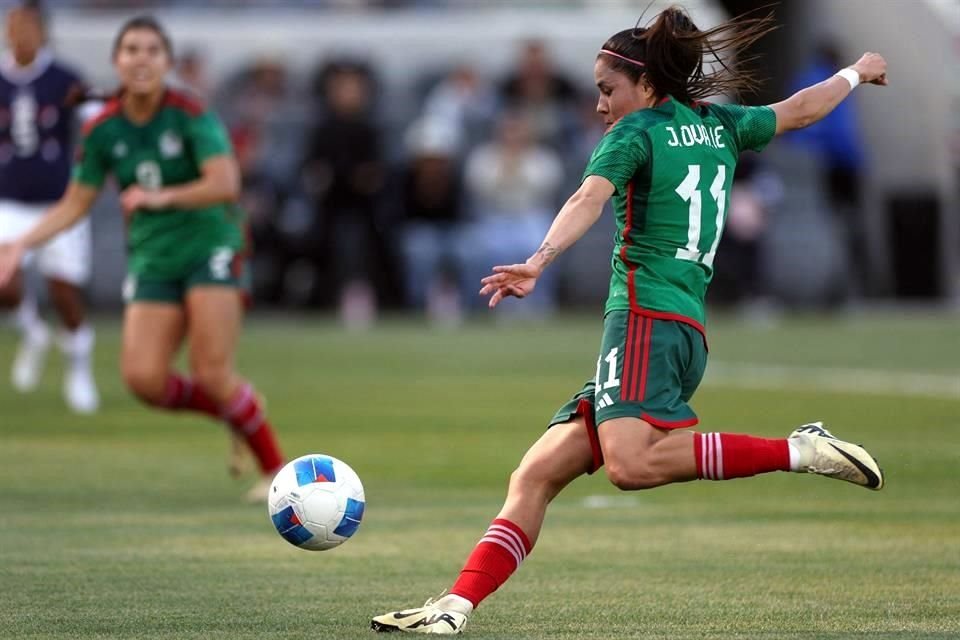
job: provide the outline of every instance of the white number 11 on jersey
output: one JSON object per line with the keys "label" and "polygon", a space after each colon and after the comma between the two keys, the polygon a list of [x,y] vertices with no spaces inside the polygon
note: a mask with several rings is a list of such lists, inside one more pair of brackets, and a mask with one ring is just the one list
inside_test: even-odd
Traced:
{"label": "white number 11 on jersey", "polygon": [[677,249],[676,258],[696,262],[701,262],[711,268],[723,229],[726,199],[726,193],[724,189],[726,178],[726,166],[720,164],[717,168],[717,173],[710,187],[710,194],[716,206],[715,234],[714,239],[708,252],[704,253],[699,250],[702,228],[702,197],[699,187],[701,179],[701,165],[688,165],[688,174],[675,191],[684,201],[689,203],[688,239],[687,244],[684,248]]}

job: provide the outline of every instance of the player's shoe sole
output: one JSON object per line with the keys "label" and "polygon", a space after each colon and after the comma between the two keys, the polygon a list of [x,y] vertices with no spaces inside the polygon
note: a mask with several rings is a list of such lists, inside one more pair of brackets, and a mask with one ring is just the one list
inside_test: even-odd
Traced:
{"label": "player's shoe sole", "polygon": [[424,606],[419,608],[388,613],[374,617],[371,621],[371,629],[377,632],[400,632],[441,635],[452,635],[459,634],[465,626],[467,621],[467,616],[460,612],[442,609],[433,600],[428,600]]}
{"label": "player's shoe sole", "polygon": [[789,442],[795,446],[800,453],[800,472],[811,473],[845,481],[874,490],[881,490],[884,485],[884,475],[876,461],[862,446],[841,440],[832,435],[819,421],[801,426],[793,431],[789,437]]}

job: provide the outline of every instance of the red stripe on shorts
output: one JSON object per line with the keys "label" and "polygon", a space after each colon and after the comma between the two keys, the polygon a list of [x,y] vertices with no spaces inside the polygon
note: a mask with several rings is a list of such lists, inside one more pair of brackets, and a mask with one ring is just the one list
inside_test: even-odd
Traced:
{"label": "red stripe on shorts", "polygon": [[645,330],[644,338],[641,375],[640,378],[640,387],[637,399],[638,403],[644,401],[649,360],[650,348],[652,341],[653,318],[644,318],[644,325]]}
{"label": "red stripe on shorts", "polygon": [[620,398],[622,400],[628,399],[628,389],[631,383],[633,376],[631,364],[634,350],[631,338],[635,323],[636,315],[628,312],[628,319],[626,332],[625,347],[622,362],[622,374]]}
{"label": "red stripe on shorts", "polygon": [[633,401],[638,401],[638,392],[640,387],[641,367],[643,344],[645,333],[645,318],[636,315],[635,320],[635,329],[633,334],[630,338],[633,343],[631,367],[632,371],[631,386],[629,391],[628,400]]}

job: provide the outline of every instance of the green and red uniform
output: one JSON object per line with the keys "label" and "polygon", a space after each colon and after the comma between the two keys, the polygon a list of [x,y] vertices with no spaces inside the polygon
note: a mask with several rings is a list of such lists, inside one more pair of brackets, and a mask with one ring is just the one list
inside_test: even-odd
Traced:
{"label": "green and red uniform", "polygon": [[698,420],[687,402],[701,381],[706,365],[704,298],[713,273],[713,261],[726,221],[733,175],[741,151],[763,149],[775,134],[776,118],[772,108],[698,103],[689,107],[669,97],[655,107],[634,112],[619,120],[600,141],[583,176],[601,176],[614,185],[613,203],[617,227],[601,349],[596,376],[557,413],[550,425],[567,421],[582,412],[593,425],[616,417],[638,417],[660,428],[690,427]]}
{"label": "green and red uniform", "polygon": [[[202,165],[212,157],[233,154],[226,130],[216,115],[191,98],[179,92],[167,89],[158,112],[145,124],[137,125],[124,116],[119,97],[109,101],[100,115],[86,125],[73,180],[99,190],[108,175],[113,175],[121,190],[133,185],[149,190],[192,182],[202,177]],[[190,287],[200,284],[239,286],[243,275],[242,255],[245,243],[243,214],[233,204],[219,204],[201,208],[183,209],[139,210],[133,213],[127,227],[128,263],[127,300],[179,302]]]}

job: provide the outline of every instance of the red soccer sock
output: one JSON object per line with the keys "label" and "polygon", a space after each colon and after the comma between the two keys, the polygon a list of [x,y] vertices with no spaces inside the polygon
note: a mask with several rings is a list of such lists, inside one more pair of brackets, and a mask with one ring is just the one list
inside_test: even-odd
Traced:
{"label": "red soccer sock", "polygon": [[694,450],[697,468],[697,477],[701,479],[722,480],[744,477],[775,471],[790,471],[789,449],[786,439],[769,439],[739,434],[719,433],[694,433]]}
{"label": "red soccer sock", "polygon": [[215,418],[220,419],[221,415],[220,409],[215,401],[206,394],[200,387],[193,383],[190,379],[175,373],[170,373],[167,379],[165,395],[160,404],[164,408],[177,411],[182,410],[199,412]]}
{"label": "red soccer sock", "polygon": [[237,433],[242,435],[256,458],[263,473],[267,474],[277,471],[283,464],[283,458],[271,426],[264,415],[261,405],[251,385],[245,383],[236,392],[223,411],[223,417]]}
{"label": "red soccer sock", "polygon": [[475,607],[504,583],[520,565],[533,548],[526,535],[517,525],[506,519],[495,519],[469,557],[456,582],[450,590],[451,593],[469,600]]}

